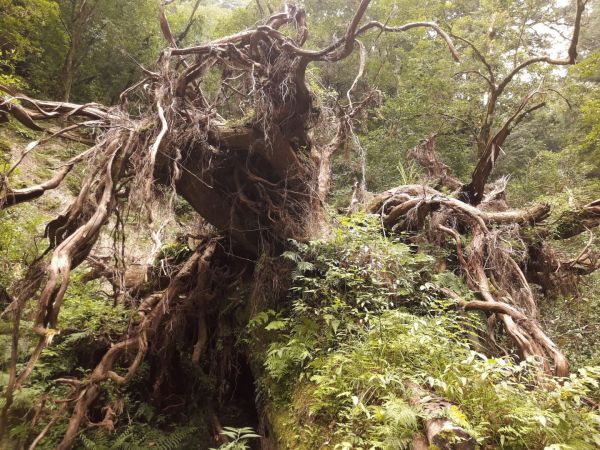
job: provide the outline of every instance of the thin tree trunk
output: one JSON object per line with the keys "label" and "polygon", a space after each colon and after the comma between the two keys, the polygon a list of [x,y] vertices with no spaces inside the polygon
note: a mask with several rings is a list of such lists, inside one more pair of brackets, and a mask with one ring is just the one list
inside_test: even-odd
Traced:
{"label": "thin tree trunk", "polygon": [[66,56],[61,73],[61,77],[60,81],[61,85],[61,90],[60,99],[65,102],[69,101],[71,97],[72,88],[74,77],[74,70],[75,48],[73,41],[72,41]]}

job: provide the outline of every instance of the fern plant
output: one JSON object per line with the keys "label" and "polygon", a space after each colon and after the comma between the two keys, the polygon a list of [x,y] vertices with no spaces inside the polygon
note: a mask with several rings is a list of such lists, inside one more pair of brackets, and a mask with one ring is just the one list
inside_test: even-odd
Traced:
{"label": "fern plant", "polygon": [[260,380],[261,394],[268,397],[271,410],[269,416],[275,434],[293,450],[320,448],[347,449],[355,448],[396,449],[410,448],[414,434],[428,417],[412,400],[406,387],[408,383],[420,385],[424,391],[448,399],[452,406],[437,413],[459,425],[475,437],[482,448],[501,448],[513,450],[573,449],[584,450],[600,448],[600,414],[596,406],[600,401],[600,367],[582,369],[567,380],[548,378],[543,381],[549,389],[531,389],[532,384],[539,383],[539,363],[531,360],[517,365],[511,358],[490,358],[477,351],[472,345],[483,324],[479,314],[466,314],[457,307],[455,300],[444,298],[441,287],[449,287],[466,299],[472,295],[462,281],[452,274],[433,275],[429,259],[413,252],[406,244],[380,234],[376,219],[361,214],[342,219],[331,240],[298,245],[284,256],[295,265],[290,302],[255,316],[248,331],[256,338],[248,340],[258,354],[266,355],[263,361],[264,375]]}
{"label": "fern plant", "polygon": [[81,443],[86,450],[145,450],[149,448],[157,450],[178,450],[184,448],[187,440],[198,430],[194,427],[179,427],[168,434],[156,429],[151,429],[129,426],[115,436],[102,432],[94,433],[93,438],[81,432],[80,437]]}

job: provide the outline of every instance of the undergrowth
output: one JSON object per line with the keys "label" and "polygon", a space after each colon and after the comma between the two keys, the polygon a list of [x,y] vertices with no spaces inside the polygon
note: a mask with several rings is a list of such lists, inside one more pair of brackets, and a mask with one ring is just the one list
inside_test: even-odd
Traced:
{"label": "undergrowth", "polygon": [[268,414],[282,448],[307,449],[321,448],[342,449],[396,449],[411,448],[412,439],[427,418],[419,404],[411,401],[406,384],[415,382],[426,391],[449,400],[454,405],[442,413],[473,434],[482,448],[533,449],[592,449],[600,447],[600,416],[598,412],[600,367],[582,368],[565,380],[548,378],[543,380],[545,389],[532,389],[541,382],[535,361],[517,363],[509,357],[489,358],[479,351],[478,331],[483,322],[477,314],[465,314],[454,302],[440,295],[441,287],[449,287],[467,297],[471,295],[457,277],[448,272],[432,276],[433,261],[397,238],[382,236],[376,218],[360,215],[341,221],[332,239],[296,245],[296,251],[283,255],[295,263],[289,303],[255,315],[248,327],[248,338],[257,355],[264,354],[263,375],[259,382],[260,394],[269,400]]}

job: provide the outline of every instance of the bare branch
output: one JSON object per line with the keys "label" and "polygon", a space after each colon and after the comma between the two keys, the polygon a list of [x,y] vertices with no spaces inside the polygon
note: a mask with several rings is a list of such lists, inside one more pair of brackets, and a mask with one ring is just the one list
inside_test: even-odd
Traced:
{"label": "bare branch", "polygon": [[494,89],[495,87],[491,79],[480,72],[481,71],[475,70],[465,70],[467,71],[462,71],[458,72],[453,75],[453,79],[461,75],[466,75],[473,74],[483,78],[491,89]]}
{"label": "bare branch", "polygon": [[567,53],[567,57],[563,59],[556,59],[549,56],[541,56],[528,59],[517,66],[499,83],[496,92],[499,97],[506,87],[517,74],[530,65],[542,62],[552,65],[571,65],[575,64],[577,56],[577,48],[583,14],[587,1],[585,0],[576,0],[576,8],[575,19],[573,27],[573,32]]}
{"label": "bare branch", "polygon": [[167,18],[165,14],[165,6],[171,3],[174,0],[161,0],[159,11],[159,18],[160,26],[162,33],[164,37],[171,47],[176,48],[178,47],[177,43],[173,35]]}
{"label": "bare branch", "polygon": [[[353,38],[363,34],[371,29],[378,29],[384,32],[403,32],[415,28],[430,28],[436,31],[438,35],[444,39],[455,61],[460,61],[459,55],[449,35],[439,27],[436,23],[430,22],[415,22],[395,27],[391,27],[377,21],[371,21],[357,29]],[[318,51],[302,49],[289,44],[285,45],[297,54],[304,57],[310,61],[322,60],[337,61],[344,58],[349,54],[351,50],[347,50],[346,41],[346,37],[340,39],[324,49]],[[342,45],[344,50],[336,52]]]}
{"label": "bare branch", "polygon": [[192,26],[196,20],[195,16],[198,9],[202,0],[196,0],[196,3],[195,3],[187,23],[185,27],[182,31],[177,38],[175,47],[179,46],[187,36]]}
{"label": "bare branch", "polygon": [[462,42],[469,46],[473,51],[476,57],[479,61],[483,63],[489,75],[489,80],[488,84],[492,87],[495,87],[495,77],[494,72],[491,66],[483,55],[475,45],[471,42],[465,38],[452,34],[451,37]]}

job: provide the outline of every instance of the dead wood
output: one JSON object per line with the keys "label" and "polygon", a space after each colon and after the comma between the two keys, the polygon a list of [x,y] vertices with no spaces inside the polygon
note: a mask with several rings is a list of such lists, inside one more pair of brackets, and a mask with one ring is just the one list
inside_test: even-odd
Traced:
{"label": "dead wood", "polygon": [[441,161],[435,149],[436,135],[432,135],[421,143],[409,151],[407,156],[416,162],[426,170],[427,178],[432,181],[436,189],[441,190],[442,187],[447,189],[451,192],[456,190],[462,187],[462,183],[451,175],[450,168]]}
{"label": "dead wood", "polygon": [[[414,383],[407,383],[406,387],[408,391],[410,404],[421,409],[424,416],[424,427],[427,443],[423,448],[428,448],[433,447],[445,450],[471,450],[476,448],[476,441],[470,433],[447,417],[451,403],[425,390]],[[423,439],[417,436],[413,443],[413,448],[419,448],[423,443]]]}

